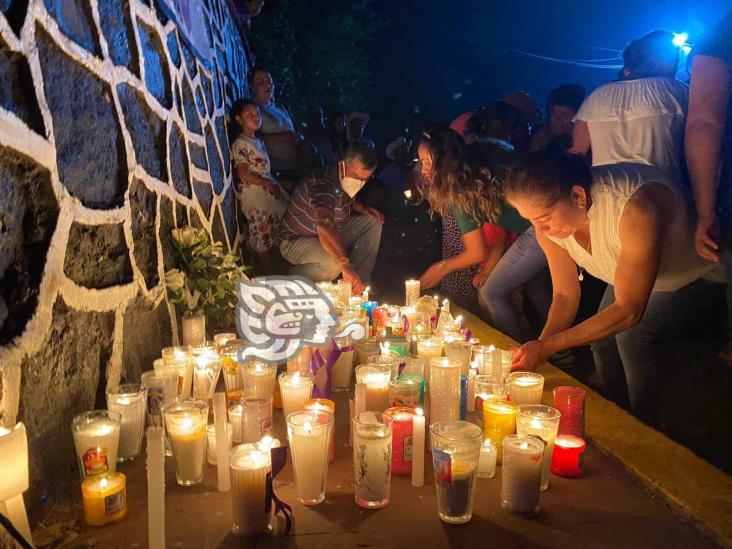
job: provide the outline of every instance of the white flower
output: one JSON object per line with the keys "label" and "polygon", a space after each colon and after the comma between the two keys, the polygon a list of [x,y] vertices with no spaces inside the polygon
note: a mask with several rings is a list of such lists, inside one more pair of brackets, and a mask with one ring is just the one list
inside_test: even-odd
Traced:
{"label": "white flower", "polygon": [[171,269],[165,273],[165,282],[168,289],[175,292],[185,287],[186,280],[186,275],[181,271],[177,269]]}
{"label": "white flower", "polygon": [[201,239],[203,231],[201,229],[197,229],[191,226],[187,226],[182,229],[172,229],[171,233],[173,238],[179,243],[181,247],[189,247],[193,245]]}

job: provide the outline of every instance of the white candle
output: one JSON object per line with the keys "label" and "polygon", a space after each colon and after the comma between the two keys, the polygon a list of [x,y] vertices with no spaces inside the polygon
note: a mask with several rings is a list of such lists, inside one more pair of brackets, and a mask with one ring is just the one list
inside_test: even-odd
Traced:
{"label": "white candle", "polygon": [[[424,358],[428,363],[431,358],[442,356],[443,348],[443,340],[439,337],[433,337],[433,338],[418,340],[417,343],[417,353],[418,357]],[[427,377],[425,381],[429,381],[429,377]]]}
{"label": "white candle", "polygon": [[493,478],[496,472],[497,452],[497,448],[495,444],[494,445],[490,439],[484,440],[480,450],[478,470],[478,478]]}
{"label": "white candle", "polygon": [[299,372],[295,372],[294,374],[284,373],[279,376],[280,387],[282,399],[284,417],[286,418],[291,414],[299,411],[303,403],[311,397],[314,382],[313,377],[309,374],[303,374]]}
{"label": "white candle", "polygon": [[219,352],[223,351],[226,346],[232,341],[236,340],[237,336],[235,333],[230,333],[221,333],[215,334],[213,339],[217,349]]}
{"label": "white candle", "polygon": [[218,392],[213,394],[215,437],[217,444],[217,449],[216,453],[217,457],[218,489],[219,492],[226,492],[230,490],[230,479],[229,470],[228,453],[227,418],[226,397],[224,392]]}
{"label": "white candle", "polygon": [[146,390],[138,384],[124,384],[106,393],[108,410],[120,413],[120,430],[118,450],[118,460],[123,461],[134,459],[140,452],[145,420],[146,398]]}
{"label": "white candle", "polygon": [[467,404],[467,412],[475,412],[475,389],[474,382],[476,374],[476,370],[470,367],[468,374],[468,381]]}
{"label": "white candle", "polygon": [[242,372],[246,394],[250,398],[257,398],[261,399],[272,398],[276,381],[276,375],[277,369],[276,365],[257,361],[254,361],[243,368]]}
{"label": "white candle", "polygon": [[367,285],[362,293],[361,299],[362,303],[366,303],[369,301],[369,297],[370,287],[368,286]]}
{"label": "white candle", "polygon": [[271,468],[271,456],[269,451],[265,451],[252,444],[239,445],[233,452],[230,459],[232,503],[233,533],[237,535],[249,536],[267,532],[270,517],[266,509],[267,476]]}
{"label": "white candle", "polygon": [[193,363],[194,369],[194,395],[201,400],[207,400],[212,399],[220,373],[221,367],[220,359],[217,354],[210,353],[196,354],[194,349]]}
{"label": "white candle", "polygon": [[165,549],[165,479],[164,462],[165,458],[164,429],[160,427],[149,427],[147,431],[147,459],[148,513],[148,533],[150,549]]}
{"label": "white candle", "polygon": [[72,420],[72,428],[75,447],[82,479],[97,474],[105,472],[115,472],[117,459],[120,428],[120,413],[102,410],[81,413]]}
{"label": "white candle", "polygon": [[245,443],[252,443],[260,440],[263,435],[271,432],[272,422],[272,397],[265,399],[246,398],[242,401],[243,411],[241,419],[241,441]]}
{"label": "white candle", "polygon": [[411,484],[415,487],[421,487],[424,483],[424,465],[425,443],[425,419],[422,408],[417,408],[413,420],[412,464],[412,473]]}
{"label": "white candle", "polygon": [[11,430],[0,426],[0,512],[4,504],[4,513],[19,532],[28,542],[33,543],[22,493],[28,489],[29,485],[27,433],[24,424],[19,422]]}
{"label": "white candle", "polygon": [[472,347],[470,343],[463,340],[460,339],[445,343],[445,356],[459,362],[461,369],[461,375],[469,375],[470,363],[472,355]]}
{"label": "white candle", "polygon": [[368,411],[354,417],[354,438],[353,461],[355,489],[355,500],[358,505],[365,508],[380,508],[386,506],[390,500],[391,463],[392,459],[392,419],[384,414]]}
{"label": "white candle", "polygon": [[503,439],[501,504],[504,509],[524,515],[533,515],[539,512],[542,458],[544,451],[544,443],[536,438],[517,435],[509,435]]}
{"label": "white candle", "polygon": [[351,282],[340,279],[337,282],[337,299],[343,306],[348,307],[349,303],[352,293],[352,286]]}
{"label": "white candle", "polygon": [[326,412],[296,412],[287,416],[288,436],[292,458],[298,500],[305,505],[315,505],[325,500],[325,487],[327,476],[329,439],[334,417]]}
{"label": "white candle", "polygon": [[409,307],[414,306],[419,299],[420,295],[420,280],[405,280],[405,306]]}
{"label": "white candle", "polygon": [[[215,466],[217,465],[217,448],[216,441],[215,424],[211,424],[207,426],[207,461],[210,465]],[[227,460],[228,458],[228,452],[232,447],[233,442],[232,439],[232,424],[227,422],[226,428],[227,438]]]}
{"label": "white candle", "polygon": [[184,316],[182,320],[182,339],[183,345],[198,345],[204,342],[206,338],[206,329],[205,316],[201,315],[192,315],[190,316]]}
{"label": "white candle", "polygon": [[244,409],[242,403],[238,403],[229,407],[228,412],[229,421],[232,426],[232,442],[238,444],[242,442],[243,436],[243,415]]}
{"label": "white candle", "polygon": [[431,358],[430,363],[430,424],[445,421],[455,421],[460,419],[460,364],[448,358]]}
{"label": "white candle", "polygon": [[203,463],[205,458],[206,436],[206,428],[208,413],[208,407],[204,401],[189,399],[179,400],[165,410],[166,428],[171,440],[176,466],[176,474],[178,483],[184,486],[199,484],[203,478]]}
{"label": "white candle", "polygon": [[512,402],[517,405],[530,404],[540,404],[541,398],[544,382],[544,378],[539,374],[528,372],[514,372],[509,377],[509,392]]}
{"label": "white candle", "polygon": [[175,368],[179,375],[177,395],[180,397],[186,398],[192,396],[193,365],[190,354],[191,348],[186,346],[165,347],[162,351],[162,362],[154,361],[153,365],[156,372],[162,371],[162,366],[166,366],[169,368]]}
{"label": "white candle", "polygon": [[356,378],[358,383],[364,384],[366,388],[365,399],[365,411],[382,412],[388,408],[388,387],[392,374],[392,370],[390,366],[378,364],[368,364],[356,367]]}
{"label": "white candle", "polygon": [[522,405],[518,406],[516,422],[516,430],[518,435],[534,435],[540,437],[546,444],[542,465],[541,486],[542,491],[547,490],[549,485],[549,475],[554,447],[556,437],[557,437],[561,414],[557,409],[547,406],[537,404],[535,405]]}

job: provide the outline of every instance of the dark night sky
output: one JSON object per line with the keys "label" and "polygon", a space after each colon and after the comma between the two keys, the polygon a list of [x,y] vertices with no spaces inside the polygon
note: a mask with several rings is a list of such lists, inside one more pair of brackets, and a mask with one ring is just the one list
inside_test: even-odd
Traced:
{"label": "dark night sky", "polygon": [[567,59],[599,59],[616,57],[630,40],[656,28],[689,33],[690,43],[732,8],[732,0],[504,0],[449,0],[433,1],[403,0],[373,0],[373,8],[392,21],[371,49],[375,83],[371,94],[372,102],[369,107],[372,117],[370,132],[382,147],[404,127],[411,112],[415,127],[428,120],[449,120],[456,115],[497,98],[510,89],[525,89],[542,106],[547,92],[560,83],[575,82],[583,85],[589,91],[600,84],[613,79],[616,71],[584,68],[533,59],[508,51],[518,49],[542,55]]}

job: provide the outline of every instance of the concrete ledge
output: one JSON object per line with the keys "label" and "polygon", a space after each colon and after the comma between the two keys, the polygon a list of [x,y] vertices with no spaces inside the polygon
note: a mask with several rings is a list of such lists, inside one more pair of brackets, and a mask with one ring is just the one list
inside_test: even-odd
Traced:
{"label": "concrete ledge", "polygon": [[[587,391],[586,414],[586,428],[588,437],[595,446],[619,459],[625,466],[670,503],[689,515],[699,527],[723,545],[732,547],[732,478],[696,455],[688,449],[646,425],[574,378],[550,364],[545,364],[538,370],[545,378],[543,401],[551,405],[553,388],[562,385],[572,385],[584,387]],[[459,310],[475,337],[479,338],[482,344],[491,344],[504,349],[517,347],[517,343],[489,326],[477,317],[463,310]]]}

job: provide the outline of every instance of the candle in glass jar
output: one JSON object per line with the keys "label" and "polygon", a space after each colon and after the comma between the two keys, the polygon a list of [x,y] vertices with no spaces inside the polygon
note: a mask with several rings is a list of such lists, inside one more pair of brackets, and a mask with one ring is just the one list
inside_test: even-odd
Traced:
{"label": "candle in glass jar", "polygon": [[219,352],[223,351],[229,344],[231,342],[237,339],[237,335],[234,333],[227,332],[225,333],[219,333],[215,334],[213,340]]}
{"label": "candle in glass jar", "polygon": [[495,444],[489,439],[485,439],[482,444],[480,451],[478,470],[478,478],[493,478],[496,472],[497,454],[497,449]]}
{"label": "candle in glass jar", "polygon": [[321,503],[325,498],[325,489],[328,467],[328,449],[330,433],[334,417],[326,412],[295,412],[287,416],[288,437],[292,459],[298,501],[305,505],[315,505]]}
{"label": "candle in glass jar", "polygon": [[387,409],[384,414],[391,417],[393,426],[392,443],[392,459],[391,464],[392,470],[392,474],[399,476],[408,476],[412,474],[414,421],[415,409],[410,407],[396,406]]}
{"label": "candle in glass jar", "polygon": [[365,385],[365,411],[382,412],[388,407],[388,395],[389,383],[392,373],[392,369],[390,366],[381,364],[367,364],[356,367],[356,377],[357,383],[361,383]]}
{"label": "candle in glass jar", "polygon": [[233,531],[235,535],[249,536],[263,533],[267,531],[270,519],[270,514],[267,508],[267,476],[271,469],[271,458],[270,451],[264,451],[253,444],[245,444],[237,447],[231,454],[230,461]]}
{"label": "candle in glass jar", "polygon": [[208,400],[212,398],[215,391],[217,381],[220,374],[221,366],[219,357],[214,349],[212,353],[207,352],[197,353],[198,349],[194,349],[192,359],[194,367],[194,396],[202,400]]}
{"label": "candle in glass jar", "polygon": [[225,390],[228,392],[243,389],[244,382],[241,370],[241,366],[238,361],[242,343],[240,340],[232,340],[224,348],[220,349],[221,372],[223,376],[225,385]]}
{"label": "candle in glass jar", "polygon": [[120,431],[117,460],[121,461],[132,460],[140,454],[143,431],[145,423],[146,389],[137,384],[125,384],[107,392],[107,400],[108,410],[120,413]]}
{"label": "candle in glass jar", "polygon": [[206,338],[206,329],[205,316],[200,314],[196,315],[187,315],[182,318],[182,340],[184,345],[197,345],[203,343]]}
{"label": "candle in glass jar", "polygon": [[117,472],[111,472],[85,478],[82,482],[81,487],[85,522],[92,526],[99,526],[119,520],[125,516],[127,512],[126,487],[126,478],[124,474]]}
{"label": "candle in glass jar", "polygon": [[[301,410],[302,411],[326,412],[332,416],[335,414],[335,404],[333,400],[320,398],[306,400],[302,405]],[[330,432],[330,436],[328,456],[329,463],[332,463],[335,459],[335,425],[334,425]],[[325,418],[325,416],[321,416],[321,418]]]}
{"label": "candle in glass jar", "polygon": [[444,344],[445,352],[445,356],[459,362],[461,369],[461,374],[467,376],[469,372],[472,354],[472,346],[469,342],[458,339],[453,341],[449,341]]}
{"label": "candle in glass jar", "polygon": [[553,450],[560,420],[560,412],[554,408],[538,404],[539,405],[520,405],[517,410],[516,427],[517,434],[527,436],[532,435],[540,437],[544,442],[546,446],[542,464],[541,487],[542,491],[547,490],[549,485],[549,474]]}
{"label": "candle in glass jar", "polygon": [[558,433],[563,434],[569,434],[584,439],[585,435],[585,407],[586,391],[580,387],[570,386],[560,386],[553,389],[554,407],[561,412],[561,416]]}
{"label": "candle in glass jar", "polygon": [[79,467],[82,480],[88,476],[109,472],[115,472],[117,459],[121,418],[118,412],[103,410],[97,410],[76,415],[72,421],[72,430]]}
{"label": "candle in glass jar", "polygon": [[[187,346],[175,346],[162,348],[162,364],[176,368],[179,375],[178,392],[178,396],[185,398],[190,397],[192,393],[193,369],[193,364],[190,358],[191,347]],[[156,360],[153,364],[156,373],[159,368]]]}
{"label": "candle in glass jar", "polygon": [[284,373],[279,376],[279,382],[283,405],[283,412],[285,419],[291,414],[299,411],[303,403],[310,398],[314,384],[313,375],[296,372],[294,373]]}
{"label": "candle in glass jar", "polygon": [[583,474],[583,455],[586,449],[586,442],[582,439],[572,435],[561,434],[556,437],[553,452],[551,470],[553,474],[566,478],[580,478]]}
{"label": "candle in glass jar", "polygon": [[484,438],[491,440],[497,446],[498,458],[498,463],[500,464],[501,456],[502,442],[505,437],[515,433],[516,417],[516,406],[511,402],[495,400],[485,400],[483,406]]}
{"label": "candle in glass jar", "polygon": [[276,365],[257,361],[253,361],[242,368],[242,374],[244,386],[247,397],[262,399],[272,398],[275,386],[277,369]]}
{"label": "candle in glass jar", "polygon": [[456,361],[446,358],[430,358],[430,424],[447,421],[458,421],[460,416],[460,364]]}
{"label": "candle in glass jar", "polygon": [[164,410],[166,427],[171,440],[176,467],[176,474],[178,485],[187,486],[201,483],[203,479],[203,463],[205,459],[206,437],[206,429],[208,414],[208,407],[205,401],[191,399],[177,399],[175,403]]}
{"label": "candle in glass jar", "polygon": [[338,301],[346,307],[348,307],[350,299],[352,295],[352,285],[350,281],[346,281],[340,278],[337,282],[337,297]]}
{"label": "candle in glass jar", "polygon": [[541,398],[544,382],[544,377],[539,374],[531,372],[515,372],[509,375],[508,382],[509,392],[511,400],[515,405],[530,404],[540,404]]}
{"label": "candle in glass jar", "polygon": [[417,356],[423,358],[428,361],[434,357],[441,357],[443,350],[443,339],[440,337],[430,337],[432,338],[419,339],[417,342]]}
{"label": "candle in glass jar", "polygon": [[509,435],[503,441],[503,465],[502,472],[501,505],[504,509],[520,514],[529,516],[538,513],[540,504],[541,467],[544,450],[544,443],[535,437],[516,435]]}
{"label": "candle in glass jar", "polygon": [[423,384],[423,380],[417,376],[400,376],[396,380],[389,381],[389,407],[406,407],[414,409],[422,405]]}
{"label": "candle in glass jar", "polygon": [[334,364],[331,373],[331,386],[333,391],[338,392],[350,390],[353,371],[354,350],[352,342],[349,337],[336,337],[334,340],[340,352],[338,358]]}
{"label": "candle in glass jar", "polygon": [[415,305],[419,299],[420,295],[420,281],[418,280],[411,279],[405,281],[405,306],[409,307]]}
{"label": "candle in glass jar", "polygon": [[468,378],[467,403],[467,411],[470,413],[475,412],[476,408],[475,395],[475,386],[474,382],[476,374],[476,370],[470,367]]}
{"label": "candle in glass jar", "polygon": [[[215,426],[213,423],[207,426],[207,461],[210,465],[217,466],[217,452]],[[231,423],[226,423],[226,431],[228,446],[230,450],[232,446],[232,436],[233,432]]]}
{"label": "candle in glass jar", "polygon": [[411,484],[415,487],[421,487],[424,483],[424,465],[425,443],[425,418],[422,408],[417,408],[413,417],[412,471]]}
{"label": "candle in glass jar", "polygon": [[245,398],[240,402],[243,408],[241,418],[241,441],[245,443],[252,443],[258,441],[265,434],[271,432],[272,422],[272,407],[273,399],[270,397],[265,399],[251,398]]}

